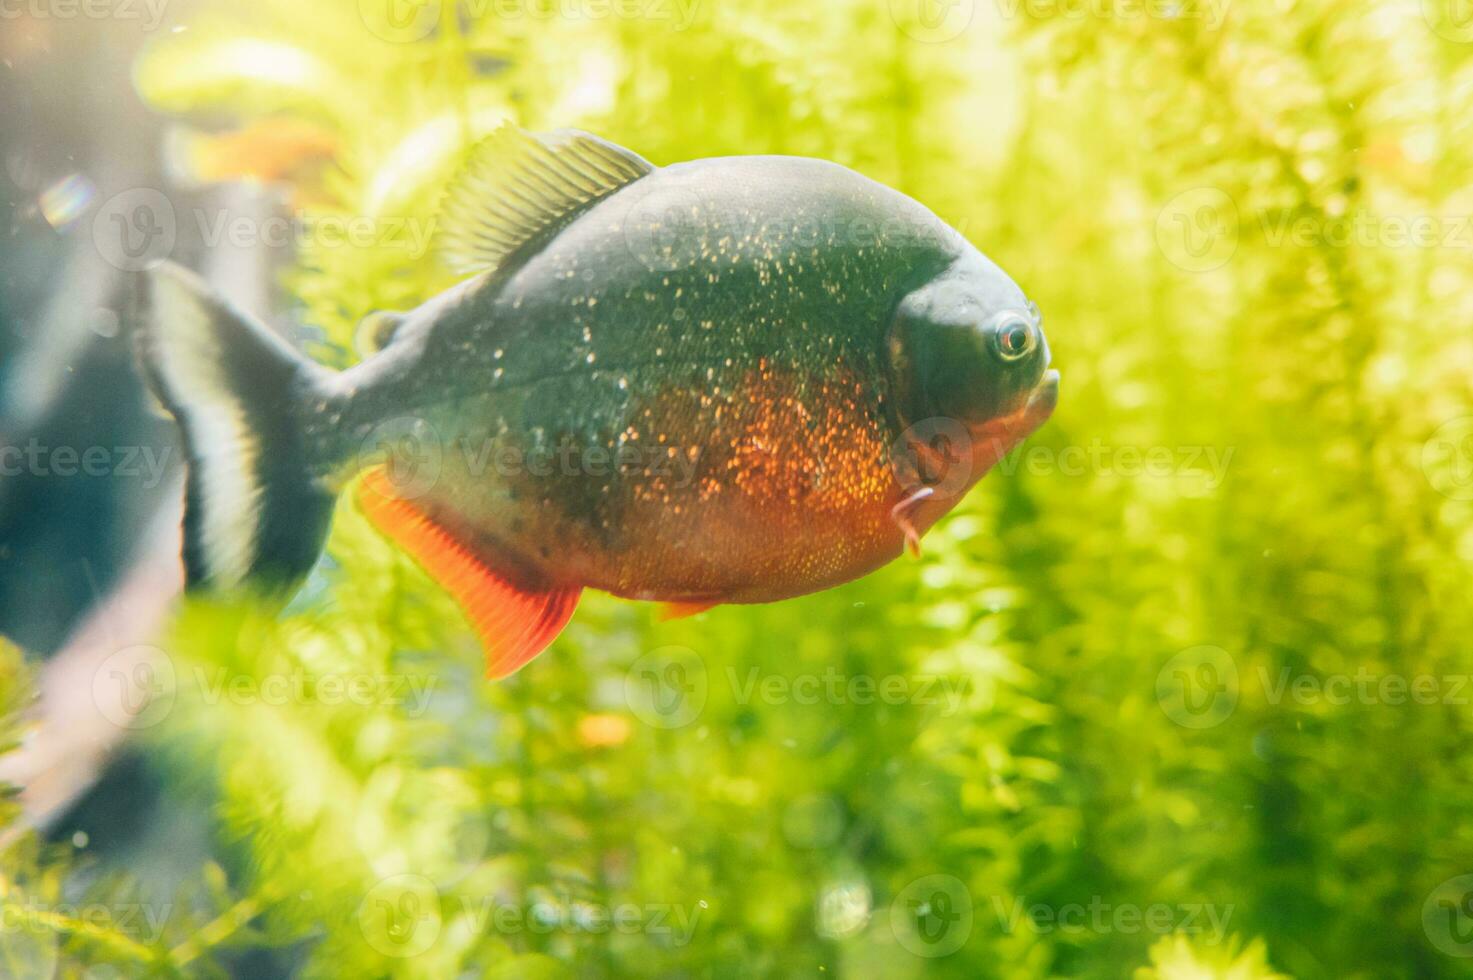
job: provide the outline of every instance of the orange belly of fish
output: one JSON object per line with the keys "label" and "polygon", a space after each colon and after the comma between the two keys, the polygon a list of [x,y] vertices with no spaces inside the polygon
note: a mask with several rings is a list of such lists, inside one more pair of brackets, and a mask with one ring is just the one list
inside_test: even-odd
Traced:
{"label": "orange belly of fish", "polygon": [[804,498],[776,502],[728,489],[719,498],[634,517],[613,549],[590,541],[567,570],[587,586],[628,598],[672,602],[714,602],[753,603],[775,601],[817,591],[857,578],[899,556],[904,539],[888,515],[891,505],[887,495],[841,501],[820,492]]}
{"label": "orange belly of fish", "polygon": [[[558,530],[570,545],[563,573],[587,586],[634,599],[748,603],[774,601],[815,591],[856,578],[897,557],[904,538],[888,514],[902,494],[891,465],[892,438],[865,384],[844,375],[796,392],[794,379],[762,369],[747,375],[717,402],[700,390],[665,392],[627,436],[689,464],[631,478],[619,489],[618,528],[580,527],[574,517]],[[699,437],[684,447],[678,434],[691,428],[690,419],[699,419]]]}

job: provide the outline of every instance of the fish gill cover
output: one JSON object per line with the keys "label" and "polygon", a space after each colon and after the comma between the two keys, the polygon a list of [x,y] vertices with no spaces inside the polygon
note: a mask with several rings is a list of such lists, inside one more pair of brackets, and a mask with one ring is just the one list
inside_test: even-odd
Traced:
{"label": "fish gill cover", "polygon": [[152,662],[153,705],[124,722],[170,778],[172,805],[206,812],[214,861],[169,893],[127,871],[87,876],[86,855],[21,834],[8,843],[3,952],[13,970],[60,969],[65,976],[247,976],[253,962],[310,976],[859,976],[1231,978],[1452,975],[1473,948],[1458,916],[1457,877],[1473,872],[1467,676],[1473,671],[1473,494],[1458,464],[1471,436],[1473,44],[1441,5],[1350,0],[1160,5],[875,2],[381,3],[260,1],[193,8],[138,61],[135,82],[152,107],[182,119],[289,120],[324,160],[292,171],[294,320],[318,329],[312,354],[342,367],[365,314],[410,308],[456,280],[433,257],[438,200],[473,145],[507,119],[536,131],[578,126],[662,163],[727,154],[786,153],[833,159],[917,198],[1001,263],[1042,308],[1068,390],[1054,419],[927,537],[923,557],[807,598],[658,623],[648,607],[591,594],[551,650],[506,682],[484,684],[475,639],[455,604],[340,500],[324,562],[286,613],[198,600],[184,609]]}

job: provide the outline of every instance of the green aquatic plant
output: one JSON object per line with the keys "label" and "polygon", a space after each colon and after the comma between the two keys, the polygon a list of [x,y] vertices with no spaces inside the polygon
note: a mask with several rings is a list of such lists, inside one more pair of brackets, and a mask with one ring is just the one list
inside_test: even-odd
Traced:
{"label": "green aquatic plant", "polygon": [[962,4],[964,28],[902,3],[719,3],[561,6],[430,3],[390,18],[375,4],[262,2],[201,9],[140,61],[138,88],[160,112],[311,120],[338,140],[334,164],[292,190],[301,236],[285,281],[322,360],[350,364],[354,327],[371,310],[408,308],[455,280],[435,258],[433,217],[444,185],[476,141],[508,117],[533,130],[581,126],[663,163],[718,154],[791,153],[831,158],[917,197],[999,261],[1040,304],[1064,386],[1057,415],[926,539],[924,556],[820,595],[660,624],[642,607],[591,595],[552,650],[505,683],[482,683],[475,640],[452,602],[341,501],[325,562],[286,613],[195,601],[168,634],[172,697],[141,741],[211,820],[225,872],[193,946],[161,948],[157,970],[219,969],[243,949],[273,949],[304,976],[638,976],[1273,977],[1454,975],[1467,952],[1455,882],[1473,870],[1469,772],[1473,499],[1465,470],[1473,427],[1473,224],[1473,43],[1446,6],[1321,0],[1268,4]]}

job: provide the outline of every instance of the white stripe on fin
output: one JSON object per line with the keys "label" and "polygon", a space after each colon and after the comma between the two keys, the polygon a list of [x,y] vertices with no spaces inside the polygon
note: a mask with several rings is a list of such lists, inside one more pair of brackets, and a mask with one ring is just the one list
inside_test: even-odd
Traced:
{"label": "white stripe on fin", "polygon": [[[213,581],[225,586],[239,585],[249,575],[260,518],[259,505],[261,490],[255,475],[260,446],[237,404],[232,400],[216,323],[193,282],[169,264],[153,269],[152,311],[158,323],[168,325],[154,335],[156,371],[189,434],[193,454],[191,476],[200,482],[199,499],[206,503],[198,517],[200,543]],[[189,399],[187,409],[176,392],[205,392],[207,396]]]}
{"label": "white stripe on fin", "polygon": [[561,130],[546,134],[532,134],[507,123],[477,145],[463,171],[449,184],[441,207],[439,245],[442,261],[454,272],[471,275],[497,268],[507,256],[535,237],[563,223],[593,203],[656,169],[631,151],[579,130]]}
{"label": "white stripe on fin", "polygon": [[330,389],[331,374],[297,352],[256,319],[230,306],[198,277],[166,261],[144,273],[135,336],[151,389],[181,426],[188,460],[183,554],[188,588],[230,589],[248,583],[271,593],[294,587],[318,559],[331,517],[335,494],[320,475],[336,461],[312,456],[318,444],[307,438],[308,424],[316,425],[337,396]]}

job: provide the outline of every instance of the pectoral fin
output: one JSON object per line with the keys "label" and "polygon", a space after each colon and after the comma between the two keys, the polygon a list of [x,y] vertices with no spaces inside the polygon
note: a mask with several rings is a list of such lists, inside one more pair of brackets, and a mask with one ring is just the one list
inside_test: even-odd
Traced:
{"label": "pectoral fin", "polygon": [[912,511],[918,505],[933,496],[935,492],[934,488],[928,486],[915,491],[893,507],[890,513],[891,519],[903,533],[906,548],[913,557],[921,557],[921,537],[911,518]]}
{"label": "pectoral fin", "polygon": [[581,593],[581,588],[529,589],[516,583],[490,566],[474,549],[431,518],[414,502],[398,497],[382,467],[368,471],[358,488],[357,498],[360,508],[377,529],[400,545],[458,603],[484,646],[488,677],[496,680],[515,672],[545,649],[569,622]]}

